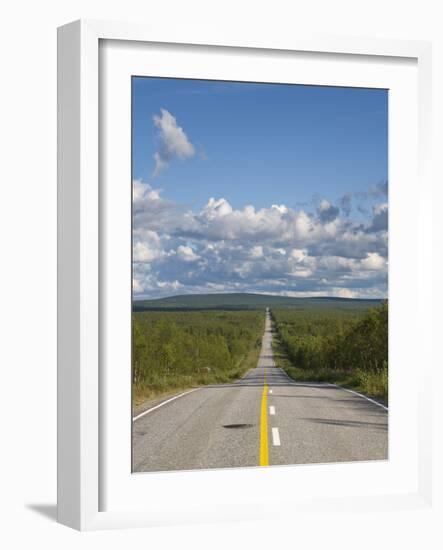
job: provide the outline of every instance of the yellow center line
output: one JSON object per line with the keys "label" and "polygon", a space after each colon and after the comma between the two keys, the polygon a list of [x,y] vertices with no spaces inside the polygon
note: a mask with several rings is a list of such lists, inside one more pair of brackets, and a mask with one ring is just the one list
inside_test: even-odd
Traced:
{"label": "yellow center line", "polygon": [[261,402],[260,427],[260,459],[259,466],[269,466],[268,438],[268,433],[267,410],[267,404],[268,386],[266,380],[266,368],[264,371],[264,383]]}

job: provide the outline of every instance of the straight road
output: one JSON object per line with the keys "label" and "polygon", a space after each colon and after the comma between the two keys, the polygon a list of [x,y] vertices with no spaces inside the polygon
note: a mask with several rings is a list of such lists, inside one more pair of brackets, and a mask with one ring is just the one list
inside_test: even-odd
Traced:
{"label": "straight road", "polygon": [[162,471],[333,462],[375,460],[388,459],[388,414],[385,408],[356,394],[332,385],[317,383],[298,383],[290,379],[283,370],[275,366],[272,348],[272,329],[270,316],[267,310],[261,351],[257,366],[236,383],[202,387],[163,402],[133,420],[133,472]]}

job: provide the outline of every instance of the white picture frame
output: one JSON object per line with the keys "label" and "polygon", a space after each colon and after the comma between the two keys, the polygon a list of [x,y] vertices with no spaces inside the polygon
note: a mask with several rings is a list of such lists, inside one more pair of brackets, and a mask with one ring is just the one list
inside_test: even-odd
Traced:
{"label": "white picture frame", "polygon": [[[412,184],[416,184],[419,215],[416,223],[406,228],[413,237],[412,258],[421,266],[429,265],[431,221],[426,209],[432,189],[429,173],[431,106],[430,96],[431,48],[429,43],[305,35],[281,40],[229,38],[209,41],[204,35],[188,37],[185,31],[167,36],[157,35],[154,29],[134,24],[93,21],[78,21],[59,28],[58,39],[58,221],[58,522],[82,530],[242,519],[261,519],[267,502],[281,502],[308,513],[332,506],[343,513],[356,508],[366,511],[430,507],[432,498],[432,455],[430,422],[432,404],[423,391],[432,374],[431,348],[427,331],[415,325],[417,337],[401,360],[412,362],[417,346],[426,346],[429,359],[417,375],[418,384],[405,382],[404,394],[413,398],[409,420],[419,429],[411,444],[411,460],[405,459],[405,470],[398,478],[398,484],[382,492],[378,489],[354,492],[353,488],[364,470],[349,469],[348,485],[344,492],[337,489],[347,465],[332,465],[314,475],[321,480],[333,473],[337,481],[326,494],[312,486],[296,499],[282,490],[296,466],[262,470],[238,470],[165,474],[153,474],[148,477],[133,476],[129,485],[149,484],[154,492],[165,488],[168,496],[194,488],[196,503],[175,497],[175,505],[158,501],[142,507],[133,494],[124,488],[118,472],[103,455],[110,452],[106,429],[107,401],[116,398],[116,384],[103,385],[103,328],[109,282],[103,285],[104,268],[108,261],[103,244],[109,226],[102,221],[110,215],[123,224],[127,222],[127,211],[118,216],[118,196],[104,198],[100,184],[100,157],[102,150],[100,119],[104,109],[100,94],[101,63],[110,63],[111,57],[99,50],[106,41],[117,45],[117,58],[126,63],[134,47],[155,45],[154,57],[164,46],[203,52],[207,63],[217,47],[232,58],[258,54],[284,57],[296,53],[323,57],[324,64],[338,58],[356,66],[384,60],[393,67],[398,63],[413,64],[415,75],[403,84],[418,82],[418,95],[411,85],[409,101],[414,100],[418,124],[411,118],[411,127],[417,135],[410,136],[410,168],[418,167],[418,174],[397,172],[409,181],[402,200],[400,193],[395,199],[406,209],[413,205]],[[410,283],[415,322],[431,316],[427,274],[424,267],[405,276],[403,284]],[[218,498],[198,503],[198,498],[211,498],[203,490],[213,484],[221,489],[229,483],[250,488],[249,500],[234,502],[237,497],[219,494]],[[390,269],[390,279],[402,274],[405,251],[399,250]],[[388,469],[375,466],[368,475],[395,477],[395,460]],[[110,505],[103,484],[116,483]],[[126,430],[122,427],[123,445],[129,444]],[[260,496],[253,491],[258,479],[261,483]],[[127,395],[116,409],[122,411],[127,404]],[[278,507],[272,507],[280,518],[285,512]],[[306,466],[303,475],[308,478],[313,475]],[[121,174],[127,174],[127,156]],[[125,464],[126,455],[122,454],[119,465]],[[406,403],[399,400],[397,406],[406,408]],[[196,66],[195,75],[201,75],[201,69]],[[126,419],[115,422],[124,426]],[[123,74],[118,66],[115,75]]]}

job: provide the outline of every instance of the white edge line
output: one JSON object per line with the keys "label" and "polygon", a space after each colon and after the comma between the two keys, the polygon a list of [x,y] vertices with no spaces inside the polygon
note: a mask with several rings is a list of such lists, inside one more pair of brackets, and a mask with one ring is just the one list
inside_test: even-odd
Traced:
{"label": "white edge line", "polygon": [[322,388],[320,387],[330,386],[339,388],[345,391],[353,394],[363,398],[382,408],[387,411],[389,411],[389,408],[379,402],[360,393],[343,387],[338,384],[328,383],[319,383],[299,382],[289,377],[289,375],[283,370],[285,369],[280,369],[286,376],[294,385],[303,385]]}
{"label": "white edge line", "polygon": [[277,427],[273,427],[272,429],[272,433],[273,445],[276,446],[280,446],[281,444],[280,440],[279,431]]}
{"label": "white edge line", "polygon": [[[382,408],[386,411],[389,411],[389,408],[375,400],[368,397],[360,393],[343,387],[337,384],[330,383],[322,384],[323,385],[327,385],[339,388],[345,391],[363,398],[368,401]],[[297,385],[297,381],[296,381],[289,376],[283,368],[278,368],[287,376],[288,380]],[[268,391],[272,394],[272,389]],[[306,385],[310,385],[308,382]],[[320,385],[317,387],[322,387]]]}
{"label": "white edge line", "polygon": [[347,392],[358,396],[363,398],[368,401],[376,405],[377,405],[387,411],[390,409],[377,401],[368,397],[363,394],[343,387],[337,384],[333,384],[331,383],[328,385],[335,387],[342,389],[342,390]]}
{"label": "white edge line", "polygon": [[193,392],[202,388],[195,388],[190,390],[189,390],[180,394],[176,395],[169,399],[164,401],[157,405],[143,412],[136,416],[132,419],[133,422],[140,418],[170,402],[175,400],[183,396]]}

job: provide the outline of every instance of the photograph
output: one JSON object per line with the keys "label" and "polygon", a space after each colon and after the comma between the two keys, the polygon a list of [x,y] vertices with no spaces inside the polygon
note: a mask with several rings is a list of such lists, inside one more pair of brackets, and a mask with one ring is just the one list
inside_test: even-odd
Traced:
{"label": "photograph", "polygon": [[388,316],[388,133],[389,93],[388,89],[133,76],[131,83],[132,179],[126,183],[132,199],[132,276],[131,379],[132,473],[317,464],[388,460]]}

